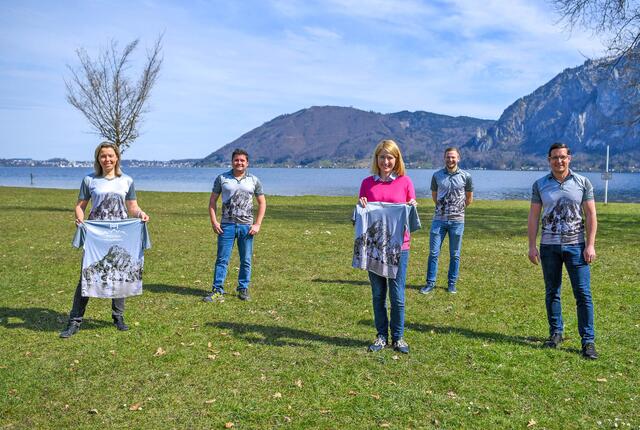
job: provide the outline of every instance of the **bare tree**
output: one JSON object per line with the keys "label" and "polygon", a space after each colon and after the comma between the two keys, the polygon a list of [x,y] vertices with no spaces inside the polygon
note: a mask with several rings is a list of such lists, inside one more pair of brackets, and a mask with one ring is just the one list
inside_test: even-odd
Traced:
{"label": "bare tree", "polygon": [[604,38],[609,56],[601,64],[610,67],[612,74],[623,82],[626,90],[622,95],[622,101],[628,105],[628,118],[623,121],[628,126],[640,124],[640,0],[549,0],[560,16],[560,20],[565,22],[569,28],[580,26],[591,31]]}
{"label": "bare tree", "polygon": [[607,37],[607,46],[610,52],[617,57],[637,51],[640,40],[640,2],[633,0],[550,0],[563,21],[571,27],[578,25]]}
{"label": "bare tree", "polygon": [[83,114],[99,135],[119,146],[123,153],[139,135],[139,127],[143,114],[149,110],[146,106],[152,89],[158,77],[163,60],[161,56],[162,44],[162,34],[149,51],[140,76],[135,83],[126,74],[131,65],[131,56],[140,41],[137,39],[127,45],[121,52],[118,48],[117,42],[111,41],[110,46],[103,50],[95,60],[90,57],[84,48],[80,48],[76,52],[81,65],[76,68],[68,66],[71,72],[70,78],[65,80],[68,102]]}

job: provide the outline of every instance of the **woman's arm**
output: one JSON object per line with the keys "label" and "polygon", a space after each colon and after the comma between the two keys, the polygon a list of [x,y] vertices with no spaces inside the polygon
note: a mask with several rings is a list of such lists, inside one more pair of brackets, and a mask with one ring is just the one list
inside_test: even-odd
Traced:
{"label": "woman's arm", "polygon": [[83,223],[84,219],[84,213],[86,208],[88,204],[88,200],[78,200],[76,205],[74,209],[75,213],[75,221],[77,225],[79,225]]}
{"label": "woman's arm", "polygon": [[137,201],[138,200],[127,200],[126,203],[128,211],[130,216],[137,218],[139,218],[144,222],[150,221],[149,220],[149,216],[138,206]]}

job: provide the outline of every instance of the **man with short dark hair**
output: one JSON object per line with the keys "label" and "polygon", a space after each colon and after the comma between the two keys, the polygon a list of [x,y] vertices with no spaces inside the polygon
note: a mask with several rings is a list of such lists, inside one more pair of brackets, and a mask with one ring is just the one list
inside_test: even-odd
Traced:
{"label": "man with short dark hair", "polygon": [[[247,171],[249,164],[249,157],[247,151],[237,148],[232,154],[232,170],[219,175],[215,180],[210,198],[209,208],[210,218],[213,230],[218,236],[217,251],[212,288],[212,292],[202,299],[206,302],[224,302],[224,282],[226,277],[228,265],[234,243],[237,241],[240,260],[237,291],[240,300],[250,300],[249,290],[253,244],[253,237],[260,231],[260,227],[266,211],[266,202],[261,183],[258,178]],[[220,222],[216,212],[217,200],[222,194],[222,214]],[[258,204],[258,212],[254,223],[253,214],[253,199],[254,195]]]}
{"label": "man with short dark hair", "polygon": [[[533,264],[541,263],[545,285],[545,298],[550,338],[545,342],[544,347],[556,348],[563,340],[564,327],[561,308],[562,265],[566,267],[576,301],[579,333],[581,337],[582,355],[588,359],[596,359],[598,355],[595,349],[594,313],[590,285],[590,264],[596,259],[595,244],[597,225],[596,209],[592,185],[586,177],[576,174],[570,169],[571,155],[569,147],[562,143],[555,143],[549,148],[548,156],[551,172],[533,183],[528,225],[529,259]],[[537,235],[541,212],[542,214],[540,252],[536,246]]]}
{"label": "man with short dark hair", "polygon": [[435,211],[430,231],[430,247],[427,267],[426,284],[420,291],[423,295],[434,291],[436,280],[439,254],[445,236],[449,234],[449,243],[450,261],[448,273],[448,292],[453,294],[457,292],[456,284],[459,274],[460,259],[463,233],[465,208],[473,202],[473,188],[471,175],[458,167],[460,156],[459,150],[454,147],[448,147],[444,153],[445,167],[435,172],[432,177],[431,184],[432,198],[435,204]]}

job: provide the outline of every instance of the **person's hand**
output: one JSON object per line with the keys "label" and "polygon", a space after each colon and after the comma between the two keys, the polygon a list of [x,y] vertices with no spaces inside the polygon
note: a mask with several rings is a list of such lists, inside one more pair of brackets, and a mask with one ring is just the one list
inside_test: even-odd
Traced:
{"label": "person's hand", "polygon": [[595,249],[593,245],[590,245],[585,247],[583,254],[584,258],[587,264],[591,264],[594,260],[595,262],[596,254]]}
{"label": "person's hand", "polygon": [[149,217],[144,211],[140,210],[138,214],[138,218],[139,218],[144,222],[148,222],[150,218]]}
{"label": "person's hand", "polygon": [[223,231],[221,227],[221,224],[217,222],[213,222],[212,225],[212,227],[215,233],[219,235],[223,233]]}
{"label": "person's hand", "polygon": [[534,246],[529,248],[528,257],[532,264],[538,265],[540,260],[540,259],[537,247]]}
{"label": "person's hand", "polygon": [[360,205],[364,208],[365,206],[366,208],[367,202],[367,198],[365,197],[360,197],[359,200]]}
{"label": "person's hand", "polygon": [[417,207],[418,204],[416,200],[415,199],[411,199],[407,204],[412,206]]}
{"label": "person's hand", "polygon": [[249,235],[253,235],[251,236],[258,234],[258,233],[260,230],[260,224],[253,224],[250,229],[249,231]]}
{"label": "person's hand", "polygon": [[76,217],[75,222],[76,225],[79,226],[82,224],[83,224],[84,219],[82,218],[83,219]]}

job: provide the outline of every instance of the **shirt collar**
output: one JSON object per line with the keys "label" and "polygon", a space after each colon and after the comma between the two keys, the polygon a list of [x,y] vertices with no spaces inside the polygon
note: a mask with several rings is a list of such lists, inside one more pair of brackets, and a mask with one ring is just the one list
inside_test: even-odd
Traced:
{"label": "shirt collar", "polygon": [[[573,172],[570,168],[569,171],[569,173],[563,182],[566,181],[574,176]],[[549,172],[548,177],[548,179],[558,182],[558,180],[554,177],[552,172]]]}
{"label": "shirt collar", "polygon": [[383,181],[381,177],[378,175],[377,174],[373,176],[375,182],[391,182],[397,178],[399,176],[394,173],[391,173],[386,181]]}
{"label": "shirt collar", "polygon": [[249,176],[249,174],[246,169],[242,177],[237,178],[233,173],[233,169],[232,169],[228,171],[228,175],[229,177],[237,180],[237,181],[241,181]]}

